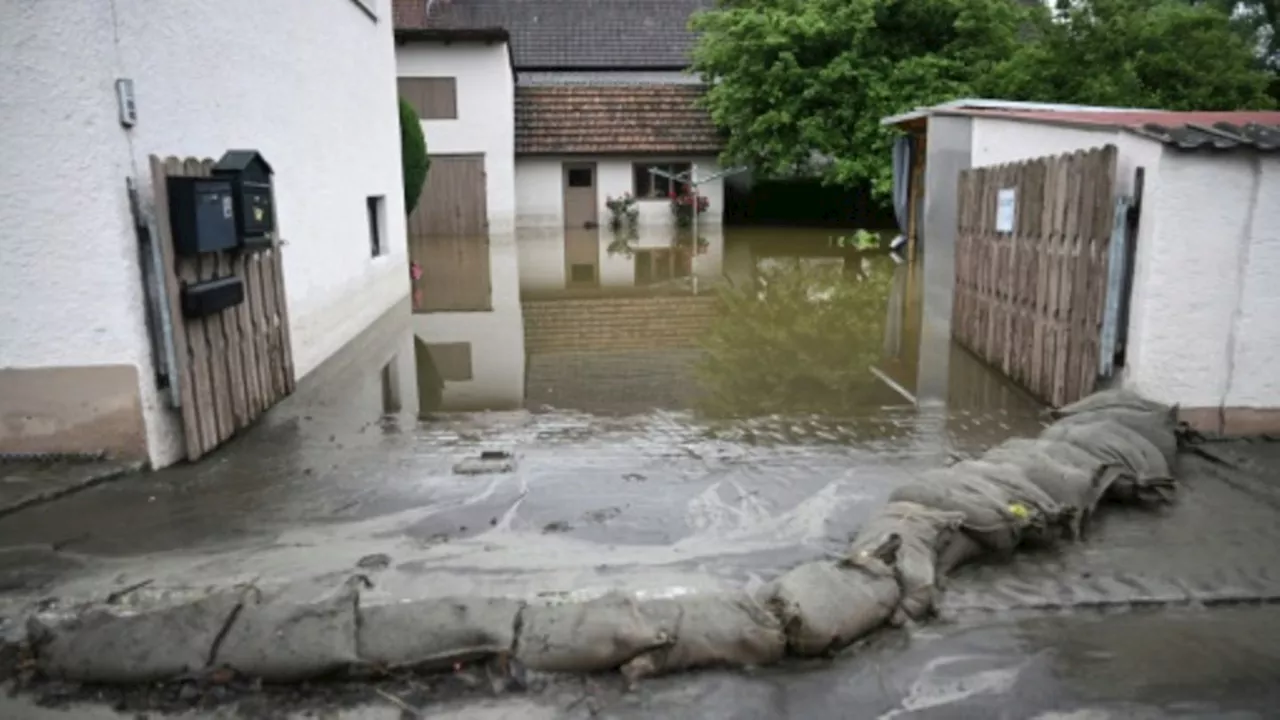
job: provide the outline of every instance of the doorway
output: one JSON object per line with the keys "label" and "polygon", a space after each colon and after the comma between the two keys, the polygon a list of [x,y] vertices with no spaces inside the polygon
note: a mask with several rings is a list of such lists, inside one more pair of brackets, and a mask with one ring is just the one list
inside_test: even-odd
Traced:
{"label": "doorway", "polygon": [[596,187],[596,167],[594,163],[564,163],[563,168],[564,208],[565,228],[590,229],[598,227]]}

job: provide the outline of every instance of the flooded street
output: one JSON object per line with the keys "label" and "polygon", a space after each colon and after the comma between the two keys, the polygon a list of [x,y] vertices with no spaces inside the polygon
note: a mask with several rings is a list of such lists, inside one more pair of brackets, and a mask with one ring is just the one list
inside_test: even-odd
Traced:
{"label": "flooded street", "polygon": [[[411,300],[311,376],[255,428],[202,461],[104,485],[0,519],[0,572],[11,608],[45,595],[86,596],[138,582],[185,585],[267,578],[282,581],[349,572],[363,556],[390,556],[373,592],[391,598],[475,594],[586,599],[614,590],[671,595],[762,583],[797,563],[842,551],[864,519],[913,474],[1043,427],[1039,404],[964,351],[922,338],[921,271],[880,250],[860,251],[841,241],[852,232],[715,228],[704,235],[628,241],[592,231],[451,240],[412,250],[425,269]],[[1178,472],[1188,489],[1178,505],[1166,512],[1109,511],[1086,543],[959,572],[944,598],[942,622],[909,632],[896,630],[833,662],[748,675],[712,673],[655,681],[637,695],[600,695],[604,717],[1166,717],[1263,717],[1278,701],[1280,617],[1272,606],[1203,608],[1280,599],[1280,493],[1266,481],[1280,453],[1262,444],[1228,447],[1232,469],[1187,457]],[[439,708],[443,717],[580,717],[587,710],[548,695]],[[483,452],[508,453],[509,472],[486,473]],[[1133,610],[1166,603],[1190,610]]]}

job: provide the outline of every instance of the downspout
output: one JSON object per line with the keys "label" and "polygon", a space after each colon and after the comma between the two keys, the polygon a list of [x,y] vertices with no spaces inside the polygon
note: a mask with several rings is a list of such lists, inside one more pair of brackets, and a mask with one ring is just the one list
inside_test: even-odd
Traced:
{"label": "downspout", "polygon": [[1239,342],[1239,327],[1242,319],[1246,272],[1249,266],[1251,246],[1261,187],[1261,164],[1259,156],[1255,153],[1252,159],[1253,181],[1248,206],[1248,216],[1240,240],[1243,244],[1236,267],[1235,300],[1231,321],[1228,330],[1226,353],[1227,363],[1226,372],[1218,408],[1219,432],[1225,435],[1227,426],[1226,419],[1227,406],[1231,393],[1235,372],[1237,346]]}

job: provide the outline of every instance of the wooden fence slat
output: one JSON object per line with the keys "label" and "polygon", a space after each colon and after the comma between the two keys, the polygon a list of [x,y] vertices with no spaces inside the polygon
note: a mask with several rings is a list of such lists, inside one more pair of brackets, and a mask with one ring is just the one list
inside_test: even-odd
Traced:
{"label": "wooden fence slat", "polygon": [[[175,253],[168,207],[167,176],[209,176],[213,160],[150,157],[158,236],[164,265],[165,294],[174,320],[173,333],[177,363],[175,374],[179,387],[187,460],[196,460],[253,422],[260,415],[295,387],[281,272],[264,284],[261,253],[223,252],[183,258]],[[181,306],[182,285],[236,274],[244,281],[245,301],[234,308],[202,318],[185,318]],[[271,253],[270,263],[279,268],[278,250]],[[278,367],[278,376],[268,379],[268,366]],[[270,317],[264,310],[268,302],[271,308]]]}
{"label": "wooden fence slat", "polygon": [[[975,355],[1048,402],[1059,406],[1091,392],[1096,384],[1099,344],[1106,287],[1105,279],[1114,189],[1115,147],[1108,147],[999,166],[966,170],[959,176],[953,319],[953,336]],[[997,231],[998,192],[1011,188],[1015,190],[1015,213],[1012,231]]]}

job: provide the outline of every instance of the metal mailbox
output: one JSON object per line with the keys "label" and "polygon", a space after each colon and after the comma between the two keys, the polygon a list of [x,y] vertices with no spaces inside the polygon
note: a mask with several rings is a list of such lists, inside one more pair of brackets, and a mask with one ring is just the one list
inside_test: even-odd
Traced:
{"label": "metal mailbox", "polygon": [[272,247],[275,224],[274,201],[272,183],[272,168],[257,150],[230,150],[212,167],[212,176],[231,183],[237,234],[241,245],[249,249]]}
{"label": "metal mailbox", "polygon": [[233,249],[240,245],[234,215],[233,185],[229,181],[204,177],[169,176],[167,180],[170,222],[176,253],[187,256]]}

